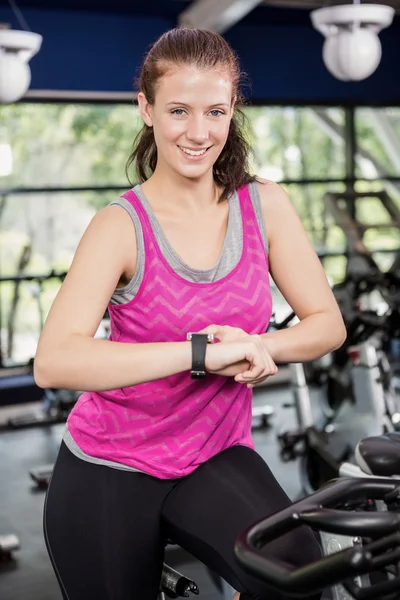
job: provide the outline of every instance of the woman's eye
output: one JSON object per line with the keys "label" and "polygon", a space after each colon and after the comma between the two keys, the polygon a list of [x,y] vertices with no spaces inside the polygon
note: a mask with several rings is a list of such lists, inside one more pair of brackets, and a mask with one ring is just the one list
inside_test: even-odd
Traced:
{"label": "woman's eye", "polygon": [[[184,115],[186,111],[184,109],[180,108],[176,108],[171,111],[171,114],[173,114],[177,116],[182,116]],[[210,111],[210,115],[213,117],[220,117],[218,116],[225,114],[219,109],[214,109]]]}

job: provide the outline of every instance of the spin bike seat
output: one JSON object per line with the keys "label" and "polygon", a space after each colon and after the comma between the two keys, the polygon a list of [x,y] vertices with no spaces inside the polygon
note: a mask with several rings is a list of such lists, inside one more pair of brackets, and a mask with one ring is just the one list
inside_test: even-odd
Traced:
{"label": "spin bike seat", "polygon": [[358,443],[355,450],[355,457],[357,464],[361,470],[370,475],[385,476],[389,476],[400,475],[400,432],[392,432],[381,435],[365,438]]}

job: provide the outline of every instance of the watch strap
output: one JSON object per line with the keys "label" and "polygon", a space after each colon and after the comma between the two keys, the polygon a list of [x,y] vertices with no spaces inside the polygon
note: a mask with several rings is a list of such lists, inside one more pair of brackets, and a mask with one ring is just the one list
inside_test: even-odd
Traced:
{"label": "watch strap", "polygon": [[202,379],[206,377],[205,357],[206,353],[206,349],[208,341],[208,334],[197,334],[193,333],[191,336],[192,360],[191,379]]}

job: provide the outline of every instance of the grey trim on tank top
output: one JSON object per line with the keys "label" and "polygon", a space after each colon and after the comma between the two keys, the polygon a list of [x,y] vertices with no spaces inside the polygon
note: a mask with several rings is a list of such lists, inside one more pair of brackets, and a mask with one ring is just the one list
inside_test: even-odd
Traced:
{"label": "grey trim on tank top", "polygon": [[[192,282],[213,282],[227,275],[238,263],[242,254],[243,242],[243,225],[238,194],[233,194],[229,199],[229,212],[226,236],[220,256],[217,263],[213,268],[206,270],[193,269],[184,263],[173,249],[164,235],[160,225],[139,185],[132,188],[139,198],[150,220],[153,232],[163,255],[171,267],[183,278]],[[137,293],[144,275],[145,259],[144,239],[140,219],[132,206],[125,198],[119,198],[110,205],[118,205],[124,208],[132,218],[136,230],[137,246],[137,265],[135,273],[128,284],[114,292],[111,302],[115,304],[123,304],[130,301]],[[113,468],[135,472],[143,472],[138,469],[111,461],[90,456],[81,450],[66,427],[63,439],[69,450],[77,457],[88,462]],[[254,182],[249,185],[249,190],[255,213],[267,254],[268,254],[268,241],[266,233],[259,194],[258,183]]]}
{"label": "grey trim on tank top", "polygon": [[[132,189],[140,201],[149,219],[156,240],[165,259],[173,270],[185,280],[196,283],[206,283],[218,281],[230,273],[238,263],[242,254],[243,242],[243,227],[239,199],[236,191],[229,199],[229,213],[227,230],[223,246],[217,263],[210,269],[205,270],[195,269],[187,265],[174,250],[165,236],[156,216],[142,191],[141,186],[137,185]],[[142,226],[136,211],[125,198],[119,198],[109,204],[121,206],[128,212],[132,219],[136,230],[137,246],[137,263],[136,270],[132,278],[126,286],[117,289],[110,300],[111,304],[125,304],[132,300],[139,290],[144,274],[145,253]],[[267,254],[268,246],[257,181],[249,184],[249,191]]]}
{"label": "grey trim on tank top", "polygon": [[75,441],[69,431],[67,426],[64,432],[63,436],[63,440],[68,448],[76,457],[89,462],[99,465],[106,466],[123,470],[138,472],[143,472],[138,469],[116,462],[94,457],[86,454],[87,453],[83,452]]}

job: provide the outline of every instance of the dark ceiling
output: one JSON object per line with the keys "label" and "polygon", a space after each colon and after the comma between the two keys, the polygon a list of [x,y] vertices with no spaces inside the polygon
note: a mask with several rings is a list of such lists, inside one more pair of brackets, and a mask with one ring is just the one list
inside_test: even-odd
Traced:
{"label": "dark ceiling", "polygon": [[[170,19],[177,22],[178,15],[191,4],[193,0],[14,0],[24,15],[24,10],[37,9],[66,11],[108,13],[114,13]],[[294,1],[294,3],[299,5],[300,10],[288,10],[280,5],[268,6],[264,1],[241,21],[251,23],[279,23],[286,24],[291,21],[308,20],[308,11],[302,9],[302,2]],[[0,7],[9,7],[10,3],[6,0],[0,0]]]}
{"label": "dark ceiling", "polygon": [[[186,7],[191,4],[191,0],[16,0],[16,4],[22,9],[27,9],[36,8],[50,10],[65,10],[93,12],[104,12],[134,14],[163,17],[172,17],[176,16]],[[0,0],[0,6],[9,6],[8,0]]]}
{"label": "dark ceiling", "polygon": [[[13,0],[21,8],[37,8],[53,10],[82,10],[90,12],[114,12],[132,14],[142,14],[158,16],[176,16],[186,7],[190,5],[194,0]],[[308,9],[337,4],[349,4],[352,0],[264,0],[260,3],[262,8],[266,8],[271,7]],[[363,0],[363,3],[383,4],[393,6],[398,11],[400,11],[400,0]],[[6,6],[10,4],[9,0],[0,0],[0,6]]]}
{"label": "dark ceiling", "polygon": [[[36,9],[68,11],[78,11],[108,13],[122,13],[131,15],[161,17],[176,20],[180,12],[189,6],[194,0],[11,0],[22,10]],[[309,20],[308,14],[309,10],[328,5],[350,3],[350,0],[263,0],[259,6],[251,11],[243,21],[247,22],[284,23],[288,24],[292,22]],[[400,15],[400,0],[370,0],[374,3],[390,5],[396,8],[396,12]],[[10,0],[0,0],[0,7],[10,7]]]}

